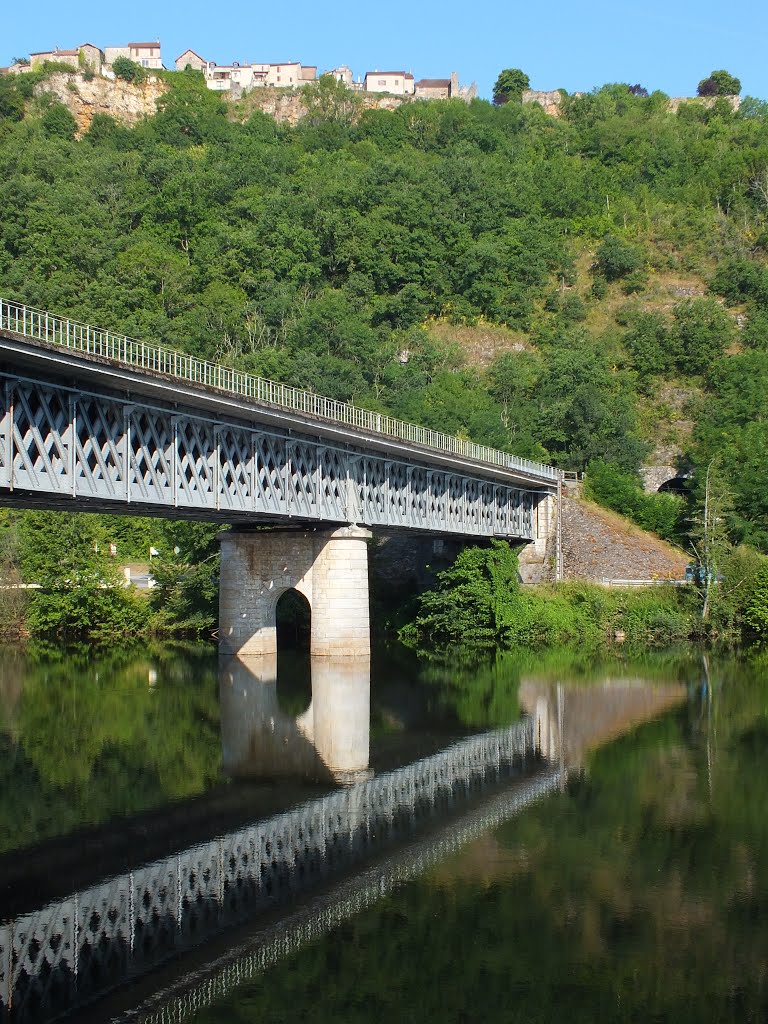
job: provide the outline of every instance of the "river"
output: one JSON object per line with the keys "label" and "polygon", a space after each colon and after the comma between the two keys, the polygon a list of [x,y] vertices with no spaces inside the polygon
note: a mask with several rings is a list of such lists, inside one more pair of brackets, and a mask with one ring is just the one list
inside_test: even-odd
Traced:
{"label": "river", "polygon": [[276,662],[220,659],[210,646],[166,644],[107,651],[3,648],[0,663],[0,1022],[44,1022],[68,1017],[84,1022],[345,1022],[764,1021],[768,1016],[768,697],[765,656],[713,656],[694,650],[614,658],[567,651],[512,654],[481,664],[455,659],[448,667],[381,655],[368,663],[309,661],[288,653]]}

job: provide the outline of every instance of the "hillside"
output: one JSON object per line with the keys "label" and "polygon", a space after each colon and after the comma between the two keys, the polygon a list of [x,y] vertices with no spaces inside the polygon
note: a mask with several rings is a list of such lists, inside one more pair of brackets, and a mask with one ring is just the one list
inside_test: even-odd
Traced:
{"label": "hillside", "polygon": [[572,470],[599,464],[633,475],[645,461],[676,460],[688,476],[692,518],[707,466],[731,497],[730,536],[768,549],[768,471],[763,456],[768,440],[768,106],[756,100],[671,106],[661,93],[642,99],[620,84],[560,102],[556,120],[535,105],[419,101],[390,109],[362,109],[343,88],[326,81],[303,92],[306,117],[278,122],[249,97],[234,108],[205,87],[199,74],[167,75],[157,96],[128,118],[111,118],[93,97],[90,120],[71,112],[88,98],[80,81],[0,79],[0,288],[4,296],[183,349]]}

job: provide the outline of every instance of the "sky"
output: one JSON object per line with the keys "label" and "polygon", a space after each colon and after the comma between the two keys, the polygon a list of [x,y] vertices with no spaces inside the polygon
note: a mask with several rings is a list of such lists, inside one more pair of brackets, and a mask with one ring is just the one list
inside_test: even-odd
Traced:
{"label": "sky", "polygon": [[1,38],[0,66],[15,57],[55,47],[72,48],[86,41],[102,46],[160,39],[166,68],[188,47],[217,64],[295,60],[325,69],[348,63],[356,78],[369,70],[406,70],[420,77],[445,77],[456,70],[462,83],[476,82],[480,97],[490,98],[496,75],[504,68],[519,67],[529,75],[532,89],[586,91],[610,82],[640,83],[650,91],[659,89],[673,96],[695,95],[697,83],[715,69],[726,69],[742,80],[742,94],[768,100],[768,1],[744,0],[738,4],[712,0],[645,0],[641,3],[601,0],[568,3],[564,0],[490,2],[486,0],[412,0],[411,4],[339,0],[323,3],[294,0],[290,3],[216,4],[199,0],[136,0],[123,4],[92,0],[42,0],[24,4],[8,2]]}

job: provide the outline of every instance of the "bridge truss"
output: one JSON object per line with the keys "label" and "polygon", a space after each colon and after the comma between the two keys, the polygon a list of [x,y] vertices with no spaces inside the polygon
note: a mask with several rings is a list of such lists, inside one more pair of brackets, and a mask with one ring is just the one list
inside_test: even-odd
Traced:
{"label": "bridge truss", "polygon": [[474,473],[453,471],[401,456],[393,458],[353,443],[333,442],[286,427],[220,418],[199,411],[158,402],[139,395],[132,397],[4,372],[0,374],[0,485],[23,504],[25,497],[45,506],[147,514],[176,514],[232,522],[242,519],[320,521],[409,528],[476,536],[511,536],[531,540],[535,535],[535,510],[543,492],[515,486]]}

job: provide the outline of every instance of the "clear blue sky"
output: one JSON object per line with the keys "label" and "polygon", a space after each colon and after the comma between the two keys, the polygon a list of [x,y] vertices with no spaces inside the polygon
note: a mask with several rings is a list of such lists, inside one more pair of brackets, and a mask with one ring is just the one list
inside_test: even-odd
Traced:
{"label": "clear blue sky", "polygon": [[742,79],[742,93],[768,100],[768,1],[744,0],[739,3],[644,0],[640,4],[602,0],[548,2],[428,0],[394,4],[366,1],[219,4],[197,0],[136,0],[123,4],[78,0],[69,5],[54,0],[20,3],[10,1],[3,19],[1,62],[51,47],[71,48],[86,41],[102,46],[160,38],[166,67],[187,47],[219,63],[297,59],[324,69],[346,62],[357,76],[374,69],[406,69],[421,77],[445,77],[455,69],[463,82],[477,81],[480,95],[489,98],[499,69],[518,66],[528,73],[534,89],[586,90],[613,81],[636,83],[674,95],[694,95],[698,80],[723,67]]}

